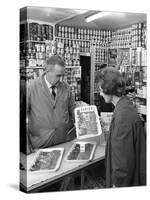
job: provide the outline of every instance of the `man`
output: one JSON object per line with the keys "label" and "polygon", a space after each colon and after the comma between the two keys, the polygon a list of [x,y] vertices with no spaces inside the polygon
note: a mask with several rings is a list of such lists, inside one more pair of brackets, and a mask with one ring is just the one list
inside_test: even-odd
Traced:
{"label": "man", "polygon": [[74,113],[74,100],[72,96],[70,88],[68,84],[59,80],[64,76],[65,70],[65,64],[63,60],[60,56],[51,56],[46,62],[46,70],[44,74],[40,77],[34,80],[30,86],[29,86],[27,95],[28,97],[27,107],[28,123],[28,145],[32,147],[33,149],[50,147],[50,146],[65,142],[69,140],[74,138],[75,134],[73,131],[72,134],[67,134],[70,129],[73,128],[74,116],[73,111]]}

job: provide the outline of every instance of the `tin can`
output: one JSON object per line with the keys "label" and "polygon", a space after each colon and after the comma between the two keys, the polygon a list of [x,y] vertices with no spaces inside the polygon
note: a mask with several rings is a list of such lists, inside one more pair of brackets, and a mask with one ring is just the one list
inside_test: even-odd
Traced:
{"label": "tin can", "polygon": [[78,29],[78,33],[80,36],[81,32],[81,29],[79,27]]}
{"label": "tin can", "polygon": [[65,33],[65,38],[69,37],[68,36],[68,33],[66,31]]}
{"label": "tin can", "polygon": [[62,32],[64,32],[64,26],[62,26]]}
{"label": "tin can", "polygon": [[58,27],[58,31],[61,32],[62,30],[62,28],[60,24]]}
{"label": "tin can", "polygon": [[71,33],[71,27],[69,27],[68,32]]}
{"label": "tin can", "polygon": [[69,29],[66,25],[64,28],[64,32],[67,32],[65,33],[69,32]]}

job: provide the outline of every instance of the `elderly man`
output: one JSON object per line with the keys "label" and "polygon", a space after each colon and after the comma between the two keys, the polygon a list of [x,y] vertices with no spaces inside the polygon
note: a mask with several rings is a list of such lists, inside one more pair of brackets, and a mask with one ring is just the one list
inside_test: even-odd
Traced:
{"label": "elderly man", "polygon": [[74,105],[75,107],[74,100],[70,88],[68,84],[59,80],[64,76],[65,70],[65,64],[63,60],[60,56],[51,56],[46,62],[46,70],[41,77],[34,80],[30,85],[28,89],[27,97],[27,105],[28,127],[28,143],[32,149],[43,148],[49,147],[57,144],[65,142],[74,138],[75,136],[75,132],[72,132],[72,134],[67,134],[70,129],[73,128],[74,118]]}

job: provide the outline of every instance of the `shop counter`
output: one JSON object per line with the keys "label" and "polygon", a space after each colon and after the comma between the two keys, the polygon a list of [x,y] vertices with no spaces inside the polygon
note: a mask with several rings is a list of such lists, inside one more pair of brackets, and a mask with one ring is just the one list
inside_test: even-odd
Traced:
{"label": "shop counter", "polygon": [[[87,162],[88,161],[76,162],[70,162],[66,160],[66,159],[68,152],[74,143],[80,140],[76,139],[69,142],[54,146],[57,147],[62,147],[65,149],[63,157],[61,164],[59,168],[56,172],[52,172],[28,173],[27,174],[25,170],[20,170],[20,184],[21,190],[28,192],[37,191],[38,191],[38,188],[43,187],[49,184],[53,184],[67,177],[76,172],[86,168],[91,165],[100,161],[104,159],[105,153],[105,143],[101,136],[97,137],[99,138],[90,138],[82,140],[84,141],[94,141],[97,143],[94,155],[92,160]],[[23,154],[19,155],[22,163],[23,163],[26,159],[27,165],[30,165],[34,157],[35,153],[26,156]]]}

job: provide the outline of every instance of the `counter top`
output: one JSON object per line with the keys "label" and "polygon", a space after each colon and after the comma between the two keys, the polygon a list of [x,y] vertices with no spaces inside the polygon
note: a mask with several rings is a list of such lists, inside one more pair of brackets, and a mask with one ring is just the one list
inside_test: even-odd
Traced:
{"label": "counter top", "polygon": [[[27,191],[29,191],[36,188],[48,183],[52,182],[56,180],[72,173],[76,171],[84,168],[101,160],[104,159],[105,153],[105,144],[102,139],[102,136],[99,136],[99,138],[90,138],[82,140],[78,140],[76,139],[72,141],[58,145],[52,147],[52,148],[57,147],[63,147],[65,150],[61,164],[59,169],[55,172],[45,172],[35,173],[29,172],[27,174],[25,170],[20,170],[20,183],[25,187]],[[96,147],[93,159],[91,161],[87,162],[88,161],[76,162],[70,162],[66,160],[66,157],[68,152],[72,146],[74,142],[78,142],[76,141],[96,141],[97,144]],[[35,154],[36,153],[32,153],[32,154],[26,156],[23,154],[20,155],[20,159],[22,160],[22,164],[24,162],[27,162],[27,168],[29,167],[32,161]]]}

